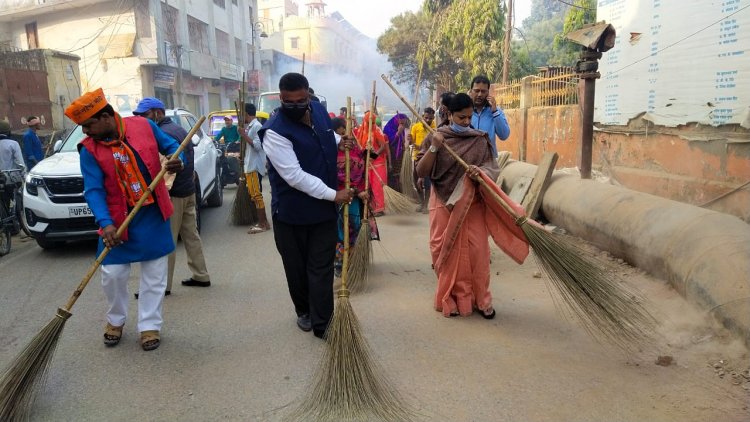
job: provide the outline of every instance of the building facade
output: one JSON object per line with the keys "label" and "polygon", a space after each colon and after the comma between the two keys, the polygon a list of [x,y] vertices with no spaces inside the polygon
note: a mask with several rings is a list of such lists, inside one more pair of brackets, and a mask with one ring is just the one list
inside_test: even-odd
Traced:
{"label": "building facade", "polygon": [[159,97],[169,107],[183,107],[199,115],[215,110],[233,108],[241,82],[252,69],[254,63],[259,63],[260,34],[257,30],[257,0],[215,0],[211,1],[167,0],[45,0],[42,5],[38,0],[16,0],[0,11],[0,44],[22,49],[48,48],[80,56],[80,90],[84,92],[101,87],[114,107],[120,111],[132,111],[140,99],[147,96]]}

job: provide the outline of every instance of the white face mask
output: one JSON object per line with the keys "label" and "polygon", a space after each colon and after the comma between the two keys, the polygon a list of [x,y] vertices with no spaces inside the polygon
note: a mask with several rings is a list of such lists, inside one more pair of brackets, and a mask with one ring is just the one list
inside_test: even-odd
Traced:
{"label": "white face mask", "polygon": [[462,126],[452,122],[450,125],[450,127],[454,132],[461,133],[468,131],[471,128],[467,126]]}

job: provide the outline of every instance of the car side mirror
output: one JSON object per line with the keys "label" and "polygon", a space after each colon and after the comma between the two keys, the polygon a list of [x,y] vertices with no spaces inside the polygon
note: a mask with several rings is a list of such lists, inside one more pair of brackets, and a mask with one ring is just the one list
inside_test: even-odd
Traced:
{"label": "car side mirror", "polygon": [[192,144],[195,146],[199,145],[201,140],[201,138],[197,135],[193,135],[192,140]]}
{"label": "car side mirror", "polygon": [[61,140],[57,140],[54,145],[53,150],[56,153],[60,151],[63,141]]}

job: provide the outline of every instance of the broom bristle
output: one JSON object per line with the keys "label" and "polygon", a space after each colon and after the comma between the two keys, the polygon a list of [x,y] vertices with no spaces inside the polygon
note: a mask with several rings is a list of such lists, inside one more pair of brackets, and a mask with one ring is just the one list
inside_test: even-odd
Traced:
{"label": "broom bristle", "polygon": [[391,214],[409,214],[415,212],[416,206],[417,204],[403,194],[386,185],[383,185],[383,189],[385,200],[386,211]]}
{"label": "broom bristle", "polygon": [[72,314],[64,309],[60,308],[55,316],[31,341],[9,365],[4,372],[0,382],[0,421],[27,420],[29,416],[34,399],[39,390],[44,386],[44,381],[59,340],[67,320]]}
{"label": "broom bristle", "polygon": [[250,197],[247,187],[245,179],[241,178],[237,186],[237,191],[232,206],[230,214],[230,222],[234,225],[249,225],[255,223],[255,215],[254,204]]}
{"label": "broom bristle", "polygon": [[351,249],[348,264],[348,287],[351,292],[359,292],[366,286],[369,269],[373,256],[370,234],[369,220],[363,219],[354,245]]}
{"label": "broom bristle", "polygon": [[302,421],[409,421],[414,419],[415,412],[406,405],[396,390],[383,374],[383,370],[376,362],[369,346],[361,331],[360,325],[348,297],[340,292],[336,302],[335,311],[326,334],[326,348],[321,362],[316,372],[308,395],[293,413],[292,419]]}
{"label": "broom bristle", "polygon": [[411,155],[408,150],[403,153],[400,174],[401,188],[401,192],[413,201],[419,201],[419,195],[415,187],[414,174],[414,167],[411,159]]}
{"label": "broom bristle", "polygon": [[628,287],[618,275],[610,262],[593,257],[566,236],[548,232],[544,228],[533,222],[528,221],[520,225],[534,251],[534,255],[542,270],[546,273],[570,311],[581,321],[585,329],[595,337],[611,342],[627,351],[631,351],[652,339],[656,330],[656,320],[642,304],[646,302],[639,293]]}

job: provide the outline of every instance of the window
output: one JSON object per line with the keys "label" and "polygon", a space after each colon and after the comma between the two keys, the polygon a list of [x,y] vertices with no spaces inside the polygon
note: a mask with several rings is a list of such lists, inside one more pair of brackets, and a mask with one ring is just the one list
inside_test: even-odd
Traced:
{"label": "window", "polygon": [[177,26],[178,12],[176,8],[172,7],[165,3],[161,3],[163,25],[165,38],[174,45],[178,44],[177,37]]}
{"label": "window", "polygon": [[242,65],[243,61],[242,59],[243,45],[242,40],[236,38],[234,39],[235,55],[235,63],[238,65]]}
{"label": "window", "polygon": [[217,57],[223,60],[228,61],[230,60],[230,51],[229,38],[228,34],[218,29],[215,30],[217,53]]}
{"label": "window", "polygon": [[37,29],[37,22],[33,22],[25,25],[27,40],[28,48],[29,50],[34,49],[39,49],[39,43]]}
{"label": "window", "polygon": [[208,34],[208,25],[205,23],[190,16],[188,16],[188,29],[190,41],[190,48],[204,54],[210,54]]}
{"label": "window", "polygon": [[213,0],[213,2],[215,5],[220,7],[224,9],[226,5],[225,4],[225,0]]}
{"label": "window", "polygon": [[292,49],[298,49],[299,47],[298,45],[299,37],[291,37],[290,40]]}

